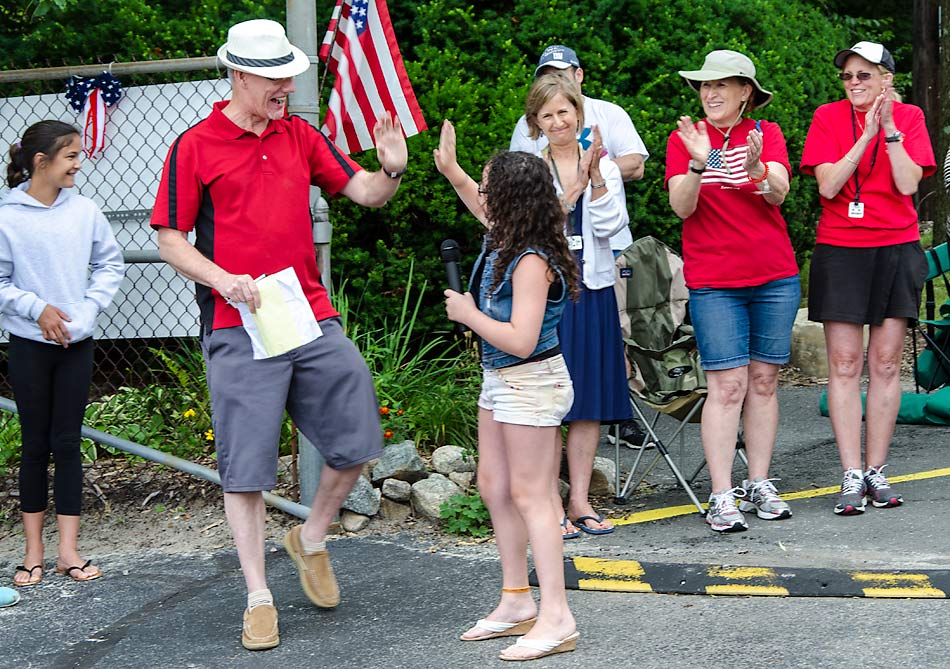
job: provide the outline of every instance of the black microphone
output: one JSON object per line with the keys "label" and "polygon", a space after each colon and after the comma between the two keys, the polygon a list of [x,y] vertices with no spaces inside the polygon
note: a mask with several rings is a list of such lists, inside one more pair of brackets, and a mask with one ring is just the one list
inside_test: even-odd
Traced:
{"label": "black microphone", "polygon": [[[461,256],[460,249],[456,241],[451,239],[446,239],[441,243],[440,250],[440,254],[445,267],[449,289],[459,293],[463,293],[460,265]],[[460,331],[465,331],[467,328],[461,323],[456,323],[456,328]]]}

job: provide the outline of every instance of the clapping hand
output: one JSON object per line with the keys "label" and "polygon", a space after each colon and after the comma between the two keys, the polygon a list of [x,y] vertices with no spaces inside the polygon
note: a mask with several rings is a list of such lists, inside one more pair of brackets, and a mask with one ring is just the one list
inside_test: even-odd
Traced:
{"label": "clapping hand", "polygon": [[705,165],[711,148],[711,144],[709,139],[705,122],[701,121],[694,125],[690,116],[683,116],[677,121],[678,135],[688,152],[691,159],[702,165]]}
{"label": "clapping hand", "polygon": [[763,145],[763,135],[761,131],[757,129],[752,129],[747,136],[747,151],[743,166],[746,172],[750,174],[754,171],[759,172],[757,168],[760,163]]}

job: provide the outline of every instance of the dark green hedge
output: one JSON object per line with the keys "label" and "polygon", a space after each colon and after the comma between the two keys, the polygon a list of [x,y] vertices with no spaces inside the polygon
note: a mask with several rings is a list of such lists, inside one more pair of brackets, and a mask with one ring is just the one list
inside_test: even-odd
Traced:
{"label": "dark green hedge", "polygon": [[[634,236],[651,234],[678,248],[681,224],[669,208],[663,181],[666,140],[680,114],[701,115],[698,97],[675,71],[698,68],[708,50],[727,48],[749,53],[758,68],[760,83],[776,94],[773,102],[755,115],[778,122],[786,135],[792,166],[797,164],[814,108],[842,95],[831,60],[836,50],[852,43],[854,26],[831,20],[812,3],[795,0],[609,0],[581,3],[564,0],[520,0],[471,4],[455,0],[418,1],[412,16],[390,2],[409,75],[431,130],[409,140],[410,166],[399,193],[384,210],[368,211],[341,201],[330,204],[334,226],[334,273],[345,278],[363,313],[383,314],[400,291],[410,258],[415,258],[417,271],[430,278],[428,325],[445,327],[438,305],[444,280],[437,252],[441,239],[456,238],[471,262],[482,231],[434,169],[431,154],[438,141],[438,126],[443,118],[450,118],[458,129],[460,162],[473,177],[493,153],[507,148],[511,130],[521,113],[538,54],[550,43],[566,43],[577,51],[585,72],[584,94],[616,101],[629,112],[651,155],[642,182],[627,185]],[[795,176],[784,210],[799,261],[805,260],[813,242],[818,205],[814,179]],[[372,151],[358,159],[372,167]]]}

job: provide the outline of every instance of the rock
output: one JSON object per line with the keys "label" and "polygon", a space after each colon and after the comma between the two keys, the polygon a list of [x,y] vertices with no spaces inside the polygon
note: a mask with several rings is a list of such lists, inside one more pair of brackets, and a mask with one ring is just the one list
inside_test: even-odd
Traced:
{"label": "rock", "polygon": [[412,505],[416,515],[433,519],[439,519],[441,505],[451,497],[462,492],[459,486],[443,475],[438,473],[434,473],[426,479],[412,484],[411,499]]}
{"label": "rock", "polygon": [[466,455],[466,450],[458,446],[450,445],[446,445],[437,449],[432,453],[431,464],[433,469],[437,472],[446,475],[455,472],[474,472],[476,468],[476,463],[473,457]]}
{"label": "rock", "polygon": [[380,491],[372,486],[370,482],[362,476],[359,476],[352,490],[342,504],[343,509],[367,516],[373,516],[378,512],[380,503]]}
{"label": "rock", "polygon": [[468,489],[472,484],[475,477],[475,473],[470,471],[456,471],[448,474],[448,478],[459,486],[463,491]]}
{"label": "rock", "polygon": [[558,492],[562,502],[566,503],[569,495],[570,490],[570,486],[568,482],[564,480],[559,478],[558,481]]}
{"label": "rock", "polygon": [[372,472],[372,482],[376,484],[388,478],[394,478],[412,483],[422,480],[428,475],[423,462],[411,439],[398,444],[391,445],[385,448],[381,457]]}
{"label": "rock", "polygon": [[358,532],[365,528],[369,524],[370,520],[368,516],[348,511],[344,511],[341,515],[341,524],[344,530],[348,532]]}
{"label": "rock", "polygon": [[382,488],[382,493],[383,497],[398,502],[405,502],[409,501],[411,492],[411,484],[405,481],[390,478],[383,481]]}
{"label": "rock", "polygon": [[590,495],[614,495],[615,481],[616,470],[614,461],[603,457],[595,457],[590,486]]}
{"label": "rock", "polygon": [[[827,351],[825,341],[823,327],[821,323],[809,321],[807,315],[807,308],[798,309],[792,332],[790,360],[790,364],[800,370],[805,376],[823,379],[828,379]],[[863,332],[863,346],[867,347],[869,335],[869,327],[865,326]]]}
{"label": "rock", "polygon": [[412,511],[410,505],[397,502],[384,497],[381,500],[380,510],[379,513],[380,517],[388,521],[397,522],[403,522],[410,516]]}

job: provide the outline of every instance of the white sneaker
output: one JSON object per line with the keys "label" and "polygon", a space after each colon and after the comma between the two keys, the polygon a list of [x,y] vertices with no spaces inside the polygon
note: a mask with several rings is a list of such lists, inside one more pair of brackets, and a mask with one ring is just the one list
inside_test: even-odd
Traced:
{"label": "white sneaker", "polygon": [[709,496],[709,507],[704,520],[714,532],[735,532],[747,530],[748,526],[743,515],[736,505],[737,497],[744,498],[746,494],[744,488],[737,487]]}

